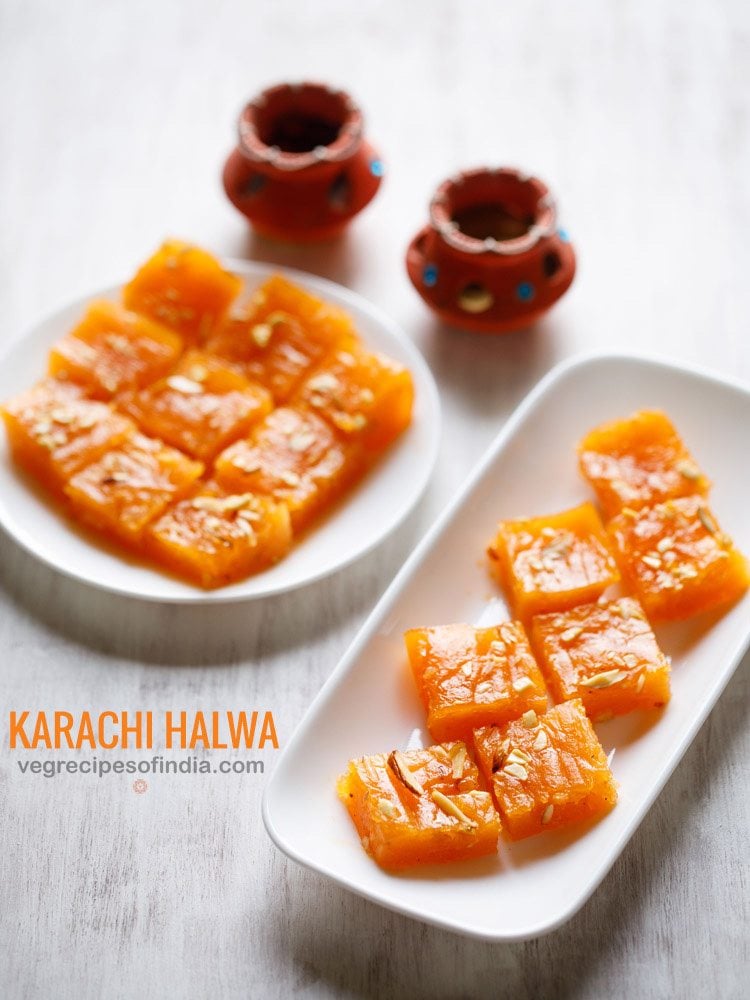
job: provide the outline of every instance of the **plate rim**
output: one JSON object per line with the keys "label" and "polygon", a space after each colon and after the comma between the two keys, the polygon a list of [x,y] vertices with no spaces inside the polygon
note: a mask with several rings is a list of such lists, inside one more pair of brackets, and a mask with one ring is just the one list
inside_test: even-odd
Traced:
{"label": "plate rim", "polygon": [[261,813],[266,831],[277,848],[297,863],[327,877],[352,892],[392,911],[470,938],[495,942],[525,941],[551,933],[572,918],[588,901],[616,862],[666,784],[734,674],[750,644],[750,628],[727,658],[725,672],[712,684],[708,696],[658,776],[651,792],[640,804],[589,881],[584,892],[559,912],[536,924],[511,932],[493,932],[482,926],[424,913],[419,907],[388,898],[352,882],[327,866],[304,857],[286,842],[274,823],[271,802],[280,768],[312,727],[317,711],[333,693],[379,625],[387,616],[402,590],[448,524],[527,415],[550,389],[572,372],[582,368],[620,361],[636,363],[694,376],[750,396],[750,384],[731,376],[726,376],[701,365],[673,361],[657,353],[610,351],[587,351],[577,353],[559,363],[544,375],[520,402],[458,490],[408,557],[356,634],[352,642],[307,709],[280,755],[263,792]]}
{"label": "plate rim", "polygon": [[[423,497],[434,473],[442,440],[442,410],[439,392],[430,367],[416,344],[397,320],[359,293],[330,279],[296,268],[259,261],[220,256],[221,265],[245,277],[260,277],[281,274],[323,296],[328,295],[367,316],[375,325],[386,330],[404,349],[409,358],[409,368],[415,376],[415,385],[424,402],[424,419],[432,425],[428,453],[421,477],[407,503],[369,540],[333,565],[290,583],[282,583],[254,593],[232,592],[228,587],[163,595],[139,592],[130,586],[118,585],[115,578],[111,581],[97,580],[67,564],[60,563],[35,547],[27,529],[22,525],[11,530],[6,522],[9,510],[0,496],[0,529],[34,559],[66,578],[99,591],[149,603],[167,605],[226,605],[264,599],[296,591],[338,573],[369,554],[395,532],[407,519]],[[11,338],[0,355],[0,365],[4,365],[15,351],[21,349],[24,341],[35,334],[36,330],[65,312],[85,305],[97,297],[108,297],[123,287],[124,282],[107,285],[63,303],[35,320],[18,335]]]}

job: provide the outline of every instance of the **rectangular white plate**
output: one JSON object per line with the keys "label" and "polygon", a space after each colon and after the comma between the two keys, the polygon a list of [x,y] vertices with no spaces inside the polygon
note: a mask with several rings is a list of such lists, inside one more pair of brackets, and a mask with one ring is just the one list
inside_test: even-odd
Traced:
{"label": "rectangular white plate", "polygon": [[460,621],[489,624],[509,616],[487,572],[483,554],[498,519],[555,512],[590,497],[577,472],[575,444],[590,427],[641,408],[662,408],[672,417],[697,459],[715,483],[710,503],[722,526],[745,552],[750,550],[748,431],[750,424],[750,390],[702,372],[642,358],[601,355],[563,364],[546,377],[520,406],[461,493],[413,553],[322,690],[283,753],[265,791],[264,820],[274,842],[291,858],[327,875],[349,889],[394,910],[461,933],[494,940],[525,939],[550,931],[573,915],[601,881],[637,827],[728,682],[750,639],[750,595],[726,612],[656,630],[673,663],[673,698],[656,723],[637,713],[596,727],[606,750],[617,748],[611,765],[621,791],[618,806],[603,820],[587,830],[549,833],[512,846],[503,843],[498,858],[440,866],[394,875],[381,871],[363,851],[349,817],[335,795],[335,780],[352,757],[430,742],[403,651],[402,634],[408,627]]}

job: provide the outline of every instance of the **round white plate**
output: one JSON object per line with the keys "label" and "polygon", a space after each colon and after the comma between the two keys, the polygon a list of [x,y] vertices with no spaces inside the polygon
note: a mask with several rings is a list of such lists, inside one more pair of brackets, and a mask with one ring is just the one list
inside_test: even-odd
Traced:
{"label": "round white plate", "polygon": [[[225,265],[243,278],[248,293],[273,273],[281,273],[313,293],[344,308],[352,316],[366,346],[389,355],[409,368],[415,383],[415,407],[411,426],[335,513],[298,543],[286,558],[272,568],[239,583],[205,592],[105,549],[76,531],[60,512],[32,489],[10,460],[5,435],[0,435],[0,525],[24,548],[46,564],[75,579],[112,592],[154,601],[180,603],[228,602],[261,597],[294,589],[327,575],[363,556],[393,531],[410,512],[425,489],[436,460],[440,434],[440,405],[435,383],[420,353],[400,328],[381,311],[356,294],[332,282],[298,271],[259,263],[230,260]],[[119,298],[120,287],[105,289],[76,302],[44,320],[14,344],[0,361],[0,400],[6,400],[36,381],[45,372],[47,350],[78,321],[86,303],[94,298]]]}

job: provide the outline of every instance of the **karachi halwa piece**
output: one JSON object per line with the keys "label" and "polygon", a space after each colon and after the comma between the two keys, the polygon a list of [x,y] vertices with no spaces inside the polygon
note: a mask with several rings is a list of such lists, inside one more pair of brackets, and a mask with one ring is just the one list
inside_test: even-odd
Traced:
{"label": "karachi halwa piece", "polygon": [[495,854],[501,824],[489,792],[482,790],[478,769],[468,755],[465,743],[458,742],[417,750],[374,755],[350,761],[348,769],[338,782],[338,793],[352,819],[367,853],[383,868],[395,870],[422,864],[453,861]]}
{"label": "karachi halwa piece", "polygon": [[159,441],[135,433],[115,448],[105,453],[98,461],[86,466],[73,476],[65,488],[65,492],[78,519],[104,534],[117,539],[132,547],[139,546],[145,526],[162,514],[170,503],[180,499],[189,492],[203,472],[203,465]]}
{"label": "karachi halwa piece", "polygon": [[628,596],[611,602],[583,605],[567,611],[538,616],[532,620],[531,633],[532,645],[553,700],[560,702],[580,698],[590,718],[597,722],[638,709],[662,708],[670,699],[670,669],[668,660],[662,651],[638,601]]}
{"label": "karachi halwa piece", "polygon": [[253,430],[248,438],[235,442],[220,454],[215,463],[215,477],[222,486],[233,491],[260,493],[284,502],[289,509],[294,532],[299,533],[338,499],[358,475],[362,465],[358,452],[348,447],[325,422],[310,411],[293,407],[280,407],[267,415]]}
{"label": "karachi halwa piece", "polygon": [[547,706],[546,688],[522,625],[517,622],[509,622],[494,627],[476,628],[463,623],[408,630],[404,637],[411,667],[421,699],[427,712],[427,725],[433,739],[440,741],[470,737],[473,729],[492,724],[501,724],[520,716],[530,708],[543,713]]}
{"label": "karachi halwa piece", "polygon": [[182,335],[188,343],[201,343],[219,324],[242,289],[242,280],[224,269],[217,259],[202,249],[180,241],[171,240],[164,243],[154,255],[146,261],[123,290],[123,298],[126,308],[150,318]]}
{"label": "karachi halwa piece", "polygon": [[208,353],[190,351],[181,360],[174,372],[144,389],[124,395],[118,400],[119,407],[136,421],[147,434],[160,438],[199,460],[209,462],[228,444],[247,433],[253,424],[270,412],[272,405],[271,395],[259,384],[248,381],[243,375]]}
{"label": "karachi halwa piece", "polygon": [[543,832],[601,816],[609,811],[617,802],[617,791],[604,751],[580,700],[571,700],[556,706],[542,716],[531,712],[505,726],[479,729],[474,734],[475,749],[480,768],[491,786],[504,828],[512,840],[519,840]]}
{"label": "karachi halwa piece", "polygon": [[595,508],[588,502],[575,508],[556,514],[524,520],[508,520],[500,523],[497,535],[488,550],[492,571],[505,591],[514,615],[525,621],[535,614],[562,610],[597,599],[607,587],[619,580],[620,576],[610,549],[610,542]]}
{"label": "karachi halwa piece", "polygon": [[347,440],[358,442],[367,453],[376,454],[393,442],[410,424],[414,397],[414,388],[410,373],[403,366],[381,354],[367,352],[359,347],[336,352],[303,382],[295,396],[295,401],[311,408]]}
{"label": "karachi halwa piece", "polygon": [[747,590],[750,580],[747,560],[734,546],[730,538],[722,532],[715,517],[701,496],[692,496],[672,499],[638,511],[627,509],[610,522],[609,528],[624,577],[638,597],[647,615],[653,621],[680,620],[735,601]]}
{"label": "karachi halwa piece", "polygon": [[596,493],[606,519],[613,517],[625,507],[636,509],[680,496],[707,493],[711,483],[701,471],[672,423],[663,412],[644,410],[635,413],[628,418],[604,424],[589,432],[578,445],[580,470]]}
{"label": "karachi halwa piece", "polygon": [[52,492],[59,493],[66,482],[81,467],[97,459],[107,450],[117,445],[135,430],[132,421],[117,413],[107,404],[82,398],[82,389],[73,383],[47,378],[3,405],[2,414],[6,425],[11,453],[15,462]]}
{"label": "karachi halwa piece", "polygon": [[277,405],[287,402],[303,377],[335,350],[356,344],[357,336],[350,317],[337,307],[320,299],[276,274],[258,288],[248,302],[235,309],[208,343],[208,349],[240,366],[247,376],[263,384],[272,394]]}
{"label": "karachi halwa piece", "polygon": [[289,551],[292,539],[289,513],[285,505],[276,503],[268,497],[227,493],[210,483],[196,495],[176,503],[147,529],[145,540],[147,552],[165,569],[195,584],[210,589],[236,582],[275,564]]}
{"label": "karachi halwa piece", "polygon": [[79,324],[52,348],[49,358],[49,373],[56,377],[70,380],[83,386],[88,396],[109,401],[118,393],[143,386],[166,374],[173,367],[182,351],[182,338],[176,333],[144,316],[128,311],[118,304],[103,300],[91,304]]}

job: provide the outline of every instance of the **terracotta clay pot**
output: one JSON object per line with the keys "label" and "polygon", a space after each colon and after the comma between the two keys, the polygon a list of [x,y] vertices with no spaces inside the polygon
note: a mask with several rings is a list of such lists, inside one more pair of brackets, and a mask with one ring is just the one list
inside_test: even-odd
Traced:
{"label": "terracotta clay pot", "polygon": [[238,120],[239,142],[224,166],[223,181],[227,196],[258,232],[276,238],[297,241],[313,241],[333,238],[372,200],[380,185],[383,173],[382,161],[363,137],[363,115],[348,94],[317,83],[280,84],[265,90],[246,105]]}
{"label": "terracotta clay pot", "polygon": [[409,277],[422,298],[444,321],[452,325],[481,332],[502,333],[526,327],[541,317],[569,288],[575,273],[575,254],[565,232],[558,228],[555,203],[545,184],[512,168],[471,170],[445,181],[437,190],[430,205],[430,221],[409,244],[406,261]]}

